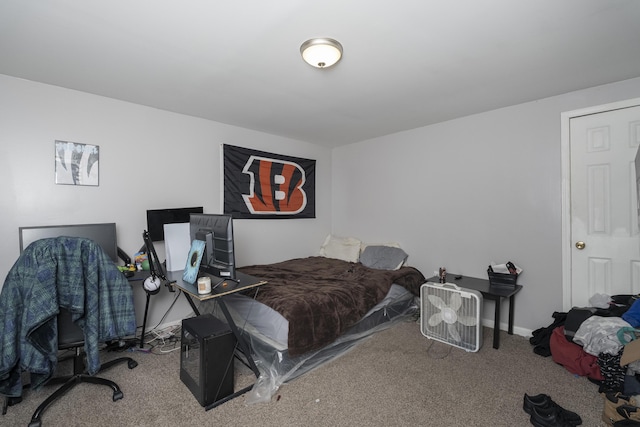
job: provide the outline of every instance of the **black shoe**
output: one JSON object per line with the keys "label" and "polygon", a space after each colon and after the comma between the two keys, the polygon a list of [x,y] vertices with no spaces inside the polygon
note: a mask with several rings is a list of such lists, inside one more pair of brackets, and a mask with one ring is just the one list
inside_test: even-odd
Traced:
{"label": "black shoe", "polygon": [[613,423],[613,427],[636,427],[640,426],[640,421],[637,421],[629,419],[627,419],[623,420],[617,421]]}
{"label": "black shoe", "polygon": [[525,392],[523,402],[523,408],[526,413],[533,415],[533,408],[546,408],[544,409],[552,408],[556,410],[563,421],[573,426],[582,425],[582,420],[580,416],[574,412],[566,410],[552,400],[551,397],[545,394],[540,394],[533,396],[529,396]]}
{"label": "black shoe", "polygon": [[624,404],[616,408],[616,412],[626,419],[632,420],[637,422],[640,421],[640,410],[637,406]]}
{"label": "black shoe", "polygon": [[618,421],[621,421],[629,419],[637,421],[640,419],[640,415],[638,412],[637,401],[635,397],[625,395],[619,392],[607,393],[603,394],[604,400],[604,404],[602,414],[602,419],[607,425],[612,426]]}
{"label": "black shoe", "polygon": [[547,408],[532,406],[532,413],[530,419],[531,424],[537,427],[574,427],[574,424],[564,419],[559,411],[555,408],[551,407]]}

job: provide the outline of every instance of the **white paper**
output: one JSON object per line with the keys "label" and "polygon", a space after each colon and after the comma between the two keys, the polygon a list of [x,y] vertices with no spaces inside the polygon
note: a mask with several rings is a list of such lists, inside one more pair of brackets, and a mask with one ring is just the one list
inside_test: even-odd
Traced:
{"label": "white paper", "polygon": [[177,271],[184,270],[191,245],[189,223],[176,223],[172,224],[164,224],[164,235],[166,258],[166,263],[167,271]]}
{"label": "white paper", "polygon": [[[510,272],[506,264],[496,264],[492,262],[491,267],[494,273],[509,274],[510,274]],[[522,273],[523,269],[514,264],[516,271],[518,275]]]}

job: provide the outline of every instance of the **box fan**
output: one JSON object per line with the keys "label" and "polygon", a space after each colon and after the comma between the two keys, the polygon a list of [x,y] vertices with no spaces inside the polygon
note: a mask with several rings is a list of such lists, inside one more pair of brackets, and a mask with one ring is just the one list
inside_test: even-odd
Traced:
{"label": "box fan", "polygon": [[421,332],[427,338],[439,341],[472,352],[478,351],[482,345],[482,337],[481,312],[483,299],[480,292],[473,290],[462,288],[454,284],[448,283],[441,284],[429,282],[422,285],[420,290],[421,298],[420,308],[421,312]]}

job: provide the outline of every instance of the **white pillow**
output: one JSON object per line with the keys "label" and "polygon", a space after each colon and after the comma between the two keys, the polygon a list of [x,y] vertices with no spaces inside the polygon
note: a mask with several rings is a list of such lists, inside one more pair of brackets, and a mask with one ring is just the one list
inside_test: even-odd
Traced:
{"label": "white pillow", "polygon": [[355,238],[349,237],[344,238],[335,236],[329,234],[320,249],[320,255],[324,257],[339,259],[349,262],[358,262],[360,253],[361,241]]}

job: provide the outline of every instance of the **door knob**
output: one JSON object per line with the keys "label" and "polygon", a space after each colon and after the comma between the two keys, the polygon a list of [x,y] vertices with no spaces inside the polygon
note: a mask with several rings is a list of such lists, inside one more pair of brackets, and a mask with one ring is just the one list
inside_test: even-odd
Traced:
{"label": "door knob", "polygon": [[585,248],[586,245],[585,242],[581,241],[577,241],[575,245],[577,249],[581,250]]}

